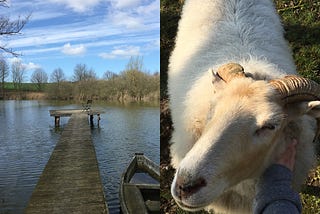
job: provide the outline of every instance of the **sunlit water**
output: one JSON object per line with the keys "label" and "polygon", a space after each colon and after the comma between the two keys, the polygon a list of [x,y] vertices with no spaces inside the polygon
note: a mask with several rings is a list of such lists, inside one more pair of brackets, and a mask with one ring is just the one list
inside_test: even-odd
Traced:
{"label": "sunlit water", "polygon": [[125,169],[136,152],[142,152],[152,160],[159,164],[160,160],[160,145],[159,108],[134,106],[120,107],[115,106],[104,108],[105,112],[102,116],[102,120],[100,122],[100,129],[93,129],[93,139],[96,150],[102,180],[106,194],[106,196],[110,213],[119,213],[119,198],[118,198],[120,178]]}
{"label": "sunlit water", "polygon": [[[54,129],[54,119],[49,116],[49,109],[58,109],[78,108],[82,106],[66,104],[59,106],[52,103],[33,101],[0,101],[0,213],[22,213],[43,170],[61,134],[61,130]],[[123,106],[123,105],[94,105],[92,105],[105,111],[105,113],[101,115],[100,128],[96,127],[92,129],[92,136],[97,155],[101,177],[110,213],[119,213],[120,209],[118,196],[120,179],[121,175],[135,152],[142,152],[152,160],[159,164],[159,153],[160,149],[159,136],[159,108],[136,105]],[[68,118],[61,118],[62,129],[67,124]],[[94,122],[97,123],[96,117]]]}

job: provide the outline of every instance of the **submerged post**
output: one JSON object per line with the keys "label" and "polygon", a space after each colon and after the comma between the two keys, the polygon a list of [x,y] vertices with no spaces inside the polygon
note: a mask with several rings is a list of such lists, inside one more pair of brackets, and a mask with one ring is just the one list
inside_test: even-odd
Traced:
{"label": "submerged post", "polygon": [[59,127],[60,125],[60,116],[55,116],[55,127]]}
{"label": "submerged post", "polygon": [[90,114],[90,125],[93,126],[94,126],[93,118],[94,118],[93,114]]}

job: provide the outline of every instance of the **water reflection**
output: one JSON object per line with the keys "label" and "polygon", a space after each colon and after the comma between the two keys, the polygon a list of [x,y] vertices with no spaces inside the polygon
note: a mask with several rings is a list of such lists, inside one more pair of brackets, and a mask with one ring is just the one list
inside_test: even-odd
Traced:
{"label": "water reflection", "polygon": [[101,175],[106,194],[110,213],[119,213],[120,210],[118,194],[119,190],[120,178],[132,158],[134,153],[141,152],[143,153],[152,160],[159,164],[159,150],[160,141],[159,134],[159,108],[135,106],[119,107],[115,106],[103,109],[107,112],[102,115],[101,114],[100,129],[93,129],[93,138],[96,150]]}
{"label": "water reflection", "polygon": [[0,104],[0,161],[0,213],[22,213],[24,208],[43,169],[54,147],[59,135],[51,129],[48,116],[48,108],[37,102],[23,101],[1,101]]}
{"label": "water reflection", "polygon": [[[81,104],[77,105],[64,102],[57,102],[53,103],[33,101],[0,101],[0,213],[22,213],[43,170],[60,136],[62,130],[69,118],[61,118],[61,127],[57,129],[54,126],[54,119],[49,117],[49,110],[55,108],[64,109],[81,108]],[[100,128],[96,128],[92,129],[92,134],[100,170],[101,177],[109,207],[111,213],[119,213],[119,202],[118,195],[120,179],[121,175],[130,161],[134,153],[141,152],[157,163],[159,163],[159,108],[155,107],[146,107],[142,105],[129,105],[125,106],[117,104],[108,105],[102,104],[95,104],[92,106],[103,109],[105,113],[101,115]]]}

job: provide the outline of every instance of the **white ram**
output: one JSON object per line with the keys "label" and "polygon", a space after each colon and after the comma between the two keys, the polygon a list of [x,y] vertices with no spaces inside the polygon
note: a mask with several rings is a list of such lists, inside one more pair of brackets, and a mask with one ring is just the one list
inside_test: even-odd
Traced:
{"label": "white ram", "polygon": [[170,58],[168,84],[172,117],[174,128],[171,147],[172,165],[177,169],[171,188],[172,196],[183,209],[194,211],[204,208],[226,213],[251,213],[256,181],[263,172],[284,149],[293,137],[299,139],[293,183],[296,190],[303,182],[309,169],[313,166],[315,159],[313,142],[317,133],[317,121],[320,105],[319,98],[320,90],[318,85],[310,80],[297,76],[291,53],[284,38],[282,25],[271,0],[190,0],[186,0],[179,24],[175,48]]}

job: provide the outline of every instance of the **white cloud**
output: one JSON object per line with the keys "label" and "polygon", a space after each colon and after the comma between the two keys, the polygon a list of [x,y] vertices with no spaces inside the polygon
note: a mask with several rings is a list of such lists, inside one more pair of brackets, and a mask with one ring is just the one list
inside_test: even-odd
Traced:
{"label": "white cloud", "polygon": [[61,52],[67,55],[82,55],[86,52],[86,48],[81,44],[82,45],[73,46],[69,43],[65,44],[62,48]]}
{"label": "white cloud", "polygon": [[148,43],[146,43],[145,47],[144,45],[144,50],[148,51],[159,50],[160,48],[160,39],[156,39],[154,40],[153,40]]}
{"label": "white cloud", "polygon": [[[35,61],[39,62],[38,58],[56,56],[65,57],[65,54],[70,55],[81,55],[86,54],[95,55],[99,53],[104,52],[101,56],[108,58],[124,57],[138,53],[144,54],[154,50],[159,47],[159,43],[153,41],[159,39],[159,0],[96,0],[92,3],[86,2],[80,2],[80,0],[51,0],[47,1],[35,0],[31,0],[34,8],[30,22],[35,21],[24,28],[22,34],[14,37],[3,38],[0,43],[17,51],[28,57],[32,56]],[[82,5],[98,6],[88,14],[75,14],[63,9],[61,5],[71,6],[77,2]],[[20,5],[18,1],[12,8],[20,7],[24,10],[27,10]],[[120,52],[125,50],[130,53]],[[106,3],[105,7],[99,7]],[[40,20],[44,20],[44,22],[37,22]],[[28,8],[32,7],[29,4]],[[26,4],[24,1],[22,5]]]}
{"label": "white cloud", "polygon": [[72,9],[73,11],[78,12],[80,13],[85,12],[93,8],[98,5],[101,1],[102,0],[84,0],[86,1],[80,0],[49,0],[49,2],[61,4],[66,5],[67,7]]}
{"label": "white cloud", "polygon": [[23,62],[23,66],[25,66],[26,70],[34,70],[42,68],[41,67],[41,66],[32,62],[30,62],[26,64],[24,63]]}
{"label": "white cloud", "polygon": [[131,56],[135,56],[140,55],[140,47],[136,46],[122,46],[114,48],[111,52],[107,53],[100,53],[99,56],[104,59],[108,59],[123,58],[130,58]]}
{"label": "white cloud", "polygon": [[12,37],[15,40],[9,40],[12,38],[8,38],[9,41],[7,43],[9,47],[15,48],[32,47],[60,43],[64,44],[70,41],[73,41],[79,43],[83,43],[80,41],[89,40],[96,40],[110,36],[118,36],[123,34],[122,30],[111,25],[111,23],[104,20],[98,23],[93,23],[89,21],[85,20],[84,21],[73,23],[60,24],[54,25],[50,25],[50,27],[39,27],[27,29],[24,30],[23,34],[18,37]]}
{"label": "white cloud", "polygon": [[32,62],[26,63],[23,62],[22,59],[15,57],[11,58],[8,58],[8,62],[11,64],[16,62],[20,62],[23,67],[28,71],[29,71],[42,68],[42,66],[38,64]]}
{"label": "white cloud", "polygon": [[108,18],[113,21],[111,22],[117,26],[125,27],[130,30],[142,30],[148,28],[148,24],[153,23],[159,23],[160,19],[160,4],[159,0],[150,1],[140,0],[120,0],[122,1],[115,0],[111,0],[111,4],[113,7],[109,9]]}
{"label": "white cloud", "polygon": [[35,21],[51,19],[61,17],[66,15],[66,14],[61,12],[55,11],[54,12],[48,11],[36,11],[31,14],[31,19],[29,20],[34,21]]}
{"label": "white cloud", "polygon": [[8,58],[8,62],[11,64],[15,62],[21,62],[22,64],[22,60],[20,58],[14,57],[12,58]]}
{"label": "white cloud", "polygon": [[112,5],[116,8],[121,9],[127,8],[134,7],[138,6],[141,2],[141,0],[111,0]]}
{"label": "white cloud", "polygon": [[152,2],[148,5],[144,5],[140,6],[136,9],[139,14],[147,14],[152,15],[154,16],[158,14],[159,17],[160,15],[160,4],[159,0],[156,0]]}
{"label": "white cloud", "polygon": [[129,13],[120,11],[116,11],[110,15],[110,19],[111,18],[113,23],[117,25],[126,27],[128,29],[133,29],[142,28],[143,26],[143,19],[140,18],[142,17],[134,16]]}

